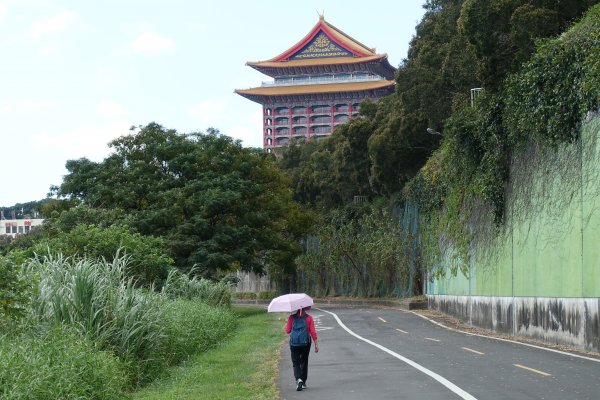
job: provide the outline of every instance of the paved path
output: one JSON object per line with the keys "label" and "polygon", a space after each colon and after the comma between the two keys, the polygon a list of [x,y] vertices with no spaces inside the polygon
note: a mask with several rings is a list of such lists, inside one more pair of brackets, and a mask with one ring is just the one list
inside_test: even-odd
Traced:
{"label": "paved path", "polygon": [[600,398],[600,359],[541,349],[516,343],[452,331],[439,326],[410,312],[391,310],[362,308],[348,309],[318,309],[314,307],[310,314],[314,316],[319,337],[320,353],[310,353],[308,387],[306,391],[296,393],[289,351],[285,348],[280,363],[279,386],[282,400],[289,400],[305,398],[334,400],[423,399],[431,400],[464,399],[496,399],[509,400],[546,399],[596,400]]}

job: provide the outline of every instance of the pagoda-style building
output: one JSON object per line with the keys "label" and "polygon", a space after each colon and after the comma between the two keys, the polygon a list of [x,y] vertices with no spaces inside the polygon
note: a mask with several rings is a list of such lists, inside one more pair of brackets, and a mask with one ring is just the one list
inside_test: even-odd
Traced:
{"label": "pagoda-style building", "polygon": [[237,93],[263,106],[263,146],[269,153],[275,148],[287,145],[291,140],[304,141],[321,139],[331,134],[337,125],[345,122],[358,115],[360,101],[367,99],[375,101],[381,97],[393,93],[395,68],[390,65],[386,54],[377,54],[373,48],[368,48],[327,22],[320,16],[319,21],[301,41],[281,54],[267,61],[247,62],[249,66],[273,78],[272,82],[265,82],[259,87],[234,91]]}

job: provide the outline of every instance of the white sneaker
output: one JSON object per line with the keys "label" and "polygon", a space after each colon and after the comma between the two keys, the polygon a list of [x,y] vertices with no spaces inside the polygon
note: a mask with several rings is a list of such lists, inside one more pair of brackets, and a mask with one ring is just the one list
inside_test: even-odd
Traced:
{"label": "white sneaker", "polygon": [[303,387],[303,383],[302,379],[298,379],[297,382],[296,390],[298,391],[302,391]]}

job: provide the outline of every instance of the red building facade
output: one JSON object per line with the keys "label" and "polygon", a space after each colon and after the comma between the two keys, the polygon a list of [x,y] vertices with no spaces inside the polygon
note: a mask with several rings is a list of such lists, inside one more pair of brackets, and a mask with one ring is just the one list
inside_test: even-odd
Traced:
{"label": "red building facade", "polygon": [[273,78],[272,82],[265,82],[259,87],[247,89],[239,89],[235,92],[263,106],[263,146],[266,151],[285,146],[294,140],[298,141],[319,140],[331,134],[336,126],[358,115],[360,102],[366,98],[374,101],[393,92],[395,68],[390,65],[385,54],[377,54],[374,49],[365,46],[327,22],[321,16],[318,22],[302,40],[283,53],[267,61],[255,62],[246,62],[249,66]]}

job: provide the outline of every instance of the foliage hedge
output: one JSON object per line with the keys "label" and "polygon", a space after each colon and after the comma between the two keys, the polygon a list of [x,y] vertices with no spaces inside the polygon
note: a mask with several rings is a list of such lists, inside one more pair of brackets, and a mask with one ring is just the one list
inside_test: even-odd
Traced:
{"label": "foliage hedge", "polygon": [[474,223],[478,213],[491,212],[498,227],[502,225],[505,217],[505,190],[509,177],[510,159],[532,143],[552,147],[579,139],[580,126],[589,113],[598,114],[600,98],[600,4],[591,8],[582,20],[559,37],[538,42],[537,51],[521,69],[507,78],[498,93],[487,93],[479,97],[474,106],[467,104],[457,108],[445,123],[442,143],[415,177],[406,186],[404,192],[408,201],[420,204],[426,222],[423,254],[430,258],[426,263],[431,266],[439,262],[439,249],[450,244],[452,256],[462,268],[467,264]]}

